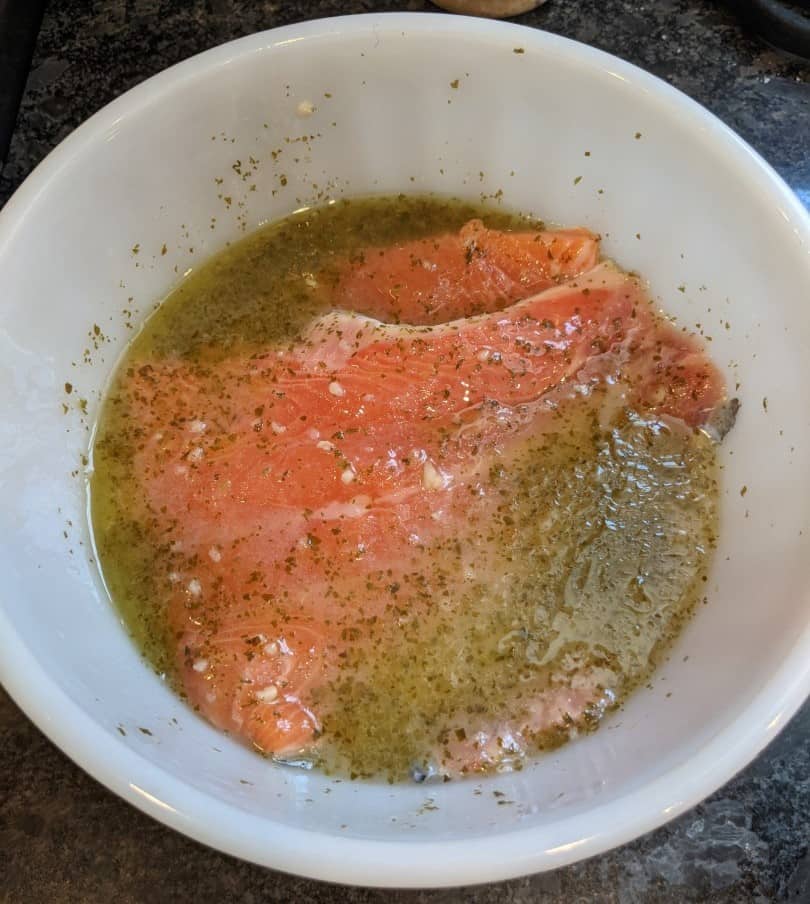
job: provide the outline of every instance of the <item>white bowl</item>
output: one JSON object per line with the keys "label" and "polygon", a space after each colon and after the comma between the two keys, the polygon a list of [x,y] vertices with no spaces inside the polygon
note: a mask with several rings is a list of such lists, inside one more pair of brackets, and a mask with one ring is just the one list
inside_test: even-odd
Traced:
{"label": "white bowl", "polygon": [[[0,678],[23,709],[75,761],[122,797],[170,826],[223,851],[286,871],[347,883],[412,887],[481,882],[557,867],[629,840],[689,808],[744,766],[782,727],[810,689],[810,428],[806,411],[810,371],[810,223],[801,205],[767,165],[720,122],[671,87],[613,57],[551,35],[510,25],[453,17],[398,14],[322,20],[249,37],[198,56],[142,84],[89,120],[39,167],[0,214],[0,574]],[[604,233],[606,252],[645,275],[666,309],[688,325],[700,323],[744,404],[736,427],[724,445],[723,531],[707,599],[649,689],[638,693],[596,733],[543,758],[521,773],[431,787],[352,783],[271,765],[197,719],[145,665],[123,630],[92,565],[81,464],[103,386],[131,330],[182,275],[243,231],[315,201],[363,192],[429,191],[469,196],[502,193],[502,204]]]}

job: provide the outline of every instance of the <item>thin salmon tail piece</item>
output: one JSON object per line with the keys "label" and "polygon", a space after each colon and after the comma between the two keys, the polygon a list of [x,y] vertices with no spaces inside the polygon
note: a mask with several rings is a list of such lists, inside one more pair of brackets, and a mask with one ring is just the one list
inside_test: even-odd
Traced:
{"label": "thin salmon tail piece", "polygon": [[510,232],[488,229],[481,220],[473,219],[456,232],[394,245],[383,249],[367,248],[357,261],[347,264],[338,285],[335,302],[340,307],[390,323],[430,325],[499,310],[516,301],[585,272],[595,266],[599,257],[599,238],[586,229]]}

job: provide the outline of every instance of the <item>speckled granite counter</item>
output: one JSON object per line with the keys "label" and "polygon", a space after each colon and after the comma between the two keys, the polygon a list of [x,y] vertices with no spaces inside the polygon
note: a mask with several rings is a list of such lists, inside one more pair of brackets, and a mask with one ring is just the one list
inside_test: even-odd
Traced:
{"label": "speckled granite counter", "polygon": [[[0,901],[197,901],[430,902],[642,902],[810,900],[810,703],[753,765],[700,806],[669,825],[621,849],[550,874],[478,888],[425,892],[393,892],[334,887],[270,872],[205,849],[136,812],[86,776],[47,741],[0,690]],[[208,47],[251,32],[303,19],[364,11],[432,8],[419,0],[408,3],[337,0],[283,3],[253,0],[52,0],[44,21],[8,161],[0,179],[1,204],[47,152],[94,111],[147,76]],[[810,66],[782,56],[742,30],[729,4],[700,0],[579,0],[555,0],[517,20],[585,41],[639,64],[703,103],[744,136],[780,172],[806,204],[810,206]]]}

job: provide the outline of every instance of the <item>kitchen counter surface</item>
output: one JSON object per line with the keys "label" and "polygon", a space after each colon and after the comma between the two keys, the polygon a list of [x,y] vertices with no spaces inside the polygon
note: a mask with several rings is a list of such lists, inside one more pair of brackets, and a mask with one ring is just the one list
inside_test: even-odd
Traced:
{"label": "kitchen counter surface", "polygon": [[[552,873],[476,888],[415,892],[344,888],[296,878],[243,863],[200,846],[140,814],[92,780],[55,749],[0,690],[0,902],[206,902],[241,901],[432,904],[562,902],[687,902],[810,901],[810,704],[806,704],[778,738],[746,770],[695,809],[666,826],[622,848]],[[0,176],[0,206],[51,148],[96,110],[144,78],[188,56],[238,36],[298,20],[377,10],[433,10],[428,2],[359,2],[352,0],[269,2],[265,0],[52,0],[46,12],[6,166]],[[698,0],[580,0],[554,0],[515,20],[587,42],[642,66],[707,106],[753,144],[810,207],[810,66],[773,50],[743,28],[734,12],[736,4]]]}

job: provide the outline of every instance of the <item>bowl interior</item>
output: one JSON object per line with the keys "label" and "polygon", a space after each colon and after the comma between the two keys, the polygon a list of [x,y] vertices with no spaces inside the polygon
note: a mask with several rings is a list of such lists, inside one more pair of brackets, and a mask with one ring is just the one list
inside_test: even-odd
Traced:
{"label": "bowl interior", "polygon": [[[730,776],[770,738],[807,691],[810,448],[804,387],[810,385],[808,220],[788,192],[749,149],[687,99],[628,65],[561,39],[512,26],[446,17],[396,15],[328,20],[251,37],[203,55],[133,90],[78,131],[41,167],[0,216],[0,516],[2,591],[0,676],[28,711],[75,759],[121,794],[176,827],[245,858],[323,878],[397,886],[482,881],[557,865],[623,841],[678,812]],[[722,530],[706,601],[653,681],[596,733],[543,758],[520,773],[433,787],[340,782],[267,763],[195,717],[144,664],[119,623],[96,573],[85,514],[85,454],[105,381],[136,327],[171,286],[229,240],[298,208],[358,193],[436,192],[491,202],[602,233],[606,252],[649,279],[654,298],[683,325],[703,331],[743,406],[723,449]]]}

